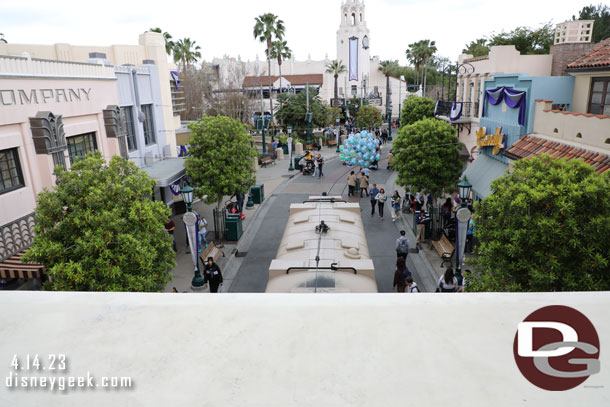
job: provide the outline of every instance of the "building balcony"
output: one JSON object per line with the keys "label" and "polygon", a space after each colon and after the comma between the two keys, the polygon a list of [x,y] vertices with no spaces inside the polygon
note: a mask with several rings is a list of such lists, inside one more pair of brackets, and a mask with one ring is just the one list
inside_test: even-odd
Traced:
{"label": "building balcony", "polygon": [[479,102],[460,102],[437,100],[437,104],[435,110],[435,117],[453,123],[467,123],[471,122],[473,118],[479,118]]}

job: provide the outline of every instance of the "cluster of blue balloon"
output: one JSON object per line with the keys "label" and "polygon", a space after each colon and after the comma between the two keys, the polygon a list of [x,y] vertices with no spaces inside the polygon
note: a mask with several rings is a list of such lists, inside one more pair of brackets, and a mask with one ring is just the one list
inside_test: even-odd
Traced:
{"label": "cluster of blue balloon", "polygon": [[376,151],[380,142],[365,130],[357,134],[351,134],[343,143],[340,147],[340,160],[344,161],[348,166],[357,165],[367,168],[375,168],[380,158],[380,154]]}

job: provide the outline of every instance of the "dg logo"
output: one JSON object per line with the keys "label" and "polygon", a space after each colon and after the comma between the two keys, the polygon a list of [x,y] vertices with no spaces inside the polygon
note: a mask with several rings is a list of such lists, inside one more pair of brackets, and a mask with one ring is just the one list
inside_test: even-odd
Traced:
{"label": "dg logo", "polygon": [[518,329],[514,339],[513,350],[516,363],[523,376],[533,384],[545,390],[562,391],[571,389],[581,384],[590,376],[600,371],[600,364],[599,360],[600,346],[598,335],[592,323],[585,315],[570,307],[554,305],[542,308],[533,312],[518,325]]}

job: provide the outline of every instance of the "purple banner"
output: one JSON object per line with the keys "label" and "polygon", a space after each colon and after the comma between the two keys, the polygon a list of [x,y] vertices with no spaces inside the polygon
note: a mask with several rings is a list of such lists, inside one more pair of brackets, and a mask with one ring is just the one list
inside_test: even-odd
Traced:
{"label": "purple banner", "polygon": [[[525,126],[525,119],[526,99],[525,101],[526,91],[520,91],[507,87],[499,87],[494,89],[486,90],[485,95],[486,101],[492,105],[496,105],[500,103],[504,100],[509,107],[514,108],[519,108],[518,122],[520,126]],[[486,116],[486,103],[483,104],[483,116]]]}
{"label": "purple banner", "polygon": [[349,40],[349,81],[358,81],[358,37],[351,37]]}

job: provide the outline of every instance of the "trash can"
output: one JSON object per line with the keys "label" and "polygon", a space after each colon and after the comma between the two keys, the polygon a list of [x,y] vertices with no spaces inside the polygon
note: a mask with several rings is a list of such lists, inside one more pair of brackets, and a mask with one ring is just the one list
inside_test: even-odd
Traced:
{"label": "trash can", "polygon": [[259,184],[252,186],[251,189],[253,200],[255,204],[261,204],[264,200],[264,184]]}
{"label": "trash can", "polygon": [[299,155],[294,157],[294,169],[300,171],[302,171],[303,168],[302,167],[299,163],[300,161],[304,156],[303,155]]}
{"label": "trash can", "polygon": [[286,156],[287,155],[289,154],[288,148],[288,145],[287,144],[283,144],[282,146],[283,152]]}
{"label": "trash can", "polygon": [[241,236],[242,236],[243,232],[242,220],[240,214],[228,214],[225,223],[226,226],[225,231],[225,240],[230,241],[238,241]]}

